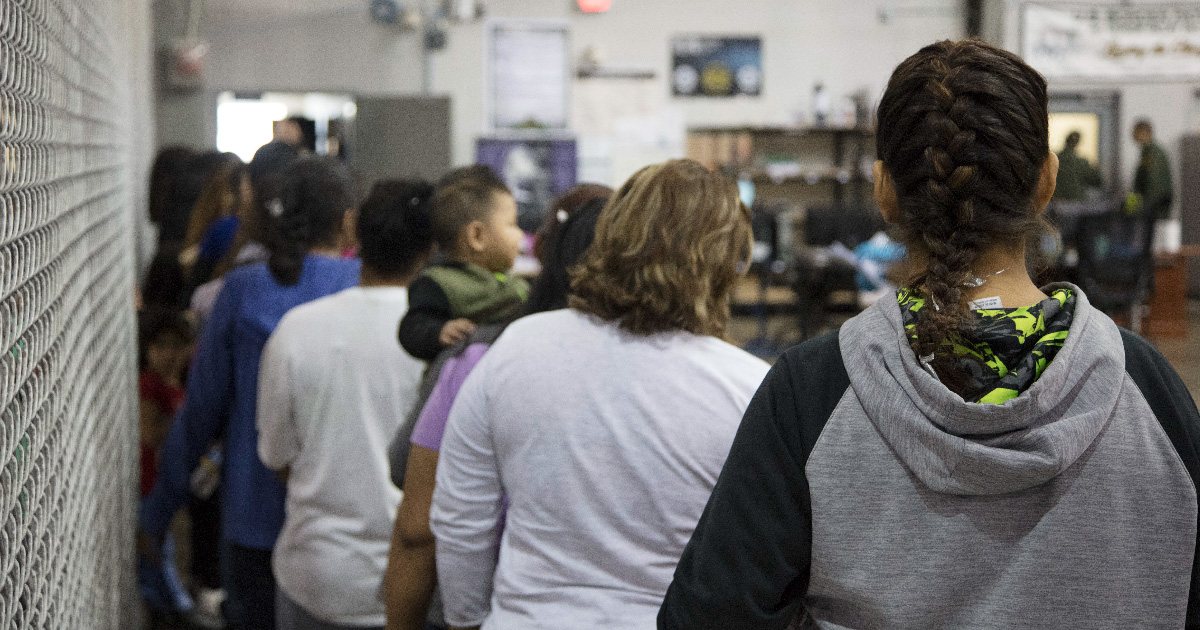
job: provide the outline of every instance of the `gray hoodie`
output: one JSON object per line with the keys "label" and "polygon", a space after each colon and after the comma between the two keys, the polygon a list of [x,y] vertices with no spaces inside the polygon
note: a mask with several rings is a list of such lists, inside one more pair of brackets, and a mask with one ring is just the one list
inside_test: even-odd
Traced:
{"label": "gray hoodie", "polygon": [[805,343],[787,353],[776,365],[751,404],[710,502],[680,563],[659,618],[659,628],[782,628],[794,621],[799,627],[839,629],[894,628],[1200,628],[1200,593],[1194,571],[1197,534],[1196,478],[1200,472],[1200,417],[1185,387],[1157,351],[1098,312],[1076,288],[1078,299],[1067,340],[1052,363],[1027,391],[1002,405],[967,403],[922,368],[908,343],[896,301],[885,299],[850,321],[837,334]]}

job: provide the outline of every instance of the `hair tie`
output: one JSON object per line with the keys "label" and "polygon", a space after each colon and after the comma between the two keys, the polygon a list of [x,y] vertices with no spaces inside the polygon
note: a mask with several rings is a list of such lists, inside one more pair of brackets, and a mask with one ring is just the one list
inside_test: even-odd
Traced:
{"label": "hair tie", "polygon": [[284,206],[279,198],[273,198],[266,203],[266,207],[270,215],[275,218],[281,217],[284,211]]}

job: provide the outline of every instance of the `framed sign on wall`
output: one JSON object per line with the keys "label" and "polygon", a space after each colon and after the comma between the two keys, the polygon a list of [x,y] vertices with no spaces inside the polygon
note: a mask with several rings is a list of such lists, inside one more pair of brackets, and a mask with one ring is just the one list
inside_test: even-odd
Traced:
{"label": "framed sign on wall", "polygon": [[1022,55],[1028,63],[1049,78],[1072,79],[1200,79],[1200,3],[1145,3],[1116,5],[1096,3],[1029,2],[1022,5]]}
{"label": "framed sign on wall", "polygon": [[762,43],[760,37],[724,37],[685,35],[672,38],[672,94],[678,97],[709,97],[760,96],[763,84]]}
{"label": "framed sign on wall", "polygon": [[486,48],[486,118],[490,131],[533,130],[563,131],[569,126],[569,84],[571,76],[569,24],[558,20],[511,20],[505,19],[488,22]]}

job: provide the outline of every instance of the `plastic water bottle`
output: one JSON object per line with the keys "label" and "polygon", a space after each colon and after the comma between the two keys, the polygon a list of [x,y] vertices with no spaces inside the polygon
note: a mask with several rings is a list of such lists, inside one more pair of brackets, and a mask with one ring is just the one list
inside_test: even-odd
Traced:
{"label": "plastic water bottle", "polygon": [[223,456],[222,446],[218,444],[212,446],[202,458],[190,478],[190,486],[194,495],[203,500],[209,499],[215,492],[220,482],[220,473]]}

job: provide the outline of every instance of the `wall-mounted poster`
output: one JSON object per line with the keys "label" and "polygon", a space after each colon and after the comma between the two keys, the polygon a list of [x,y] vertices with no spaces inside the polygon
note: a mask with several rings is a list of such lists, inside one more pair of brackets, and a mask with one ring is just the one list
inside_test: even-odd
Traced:
{"label": "wall-mounted poster", "polygon": [[505,20],[491,21],[487,33],[487,96],[485,106],[489,113],[487,120],[491,129],[499,131],[519,129],[542,130],[562,130],[568,127],[570,66],[569,47],[569,27],[565,22],[552,20]]}
{"label": "wall-mounted poster", "polygon": [[1022,9],[1022,55],[1029,64],[1050,78],[1134,79],[1139,78],[1200,78],[1200,3],[1159,3],[1115,4],[1054,2],[1050,3],[1026,3]]}
{"label": "wall-mounted poster", "polygon": [[577,175],[577,153],[575,139],[482,138],[477,141],[477,163],[488,165],[504,180],[513,193],[518,205],[518,223],[525,232],[535,232],[554,198],[576,184]]}
{"label": "wall-mounted poster", "polygon": [[763,74],[761,37],[676,36],[672,41],[672,81],[673,95],[681,97],[706,97],[759,96],[762,90]]}

